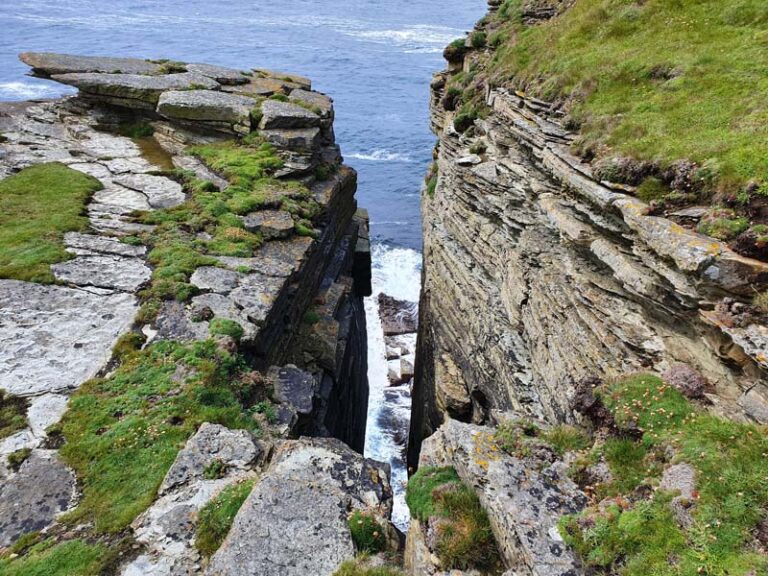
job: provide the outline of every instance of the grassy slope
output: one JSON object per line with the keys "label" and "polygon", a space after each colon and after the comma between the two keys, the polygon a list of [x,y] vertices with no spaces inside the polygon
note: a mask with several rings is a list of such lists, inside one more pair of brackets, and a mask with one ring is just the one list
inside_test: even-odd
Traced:
{"label": "grassy slope", "polygon": [[508,0],[502,12],[508,19],[503,32],[512,42],[504,42],[493,61],[493,73],[498,77],[515,78],[515,84],[546,99],[572,98],[571,116],[581,122],[581,132],[587,142],[624,155],[669,163],[684,157],[706,165],[716,174],[719,187],[738,188],[751,179],[768,186],[768,4],[761,0],[648,0],[644,3],[630,0],[579,0],[561,16],[538,26],[524,27],[519,20],[520,0]]}
{"label": "grassy slope", "polygon": [[[691,576],[703,574],[711,576],[765,574],[768,569],[768,559],[755,548],[754,529],[768,511],[768,441],[765,428],[727,421],[696,409],[678,392],[654,376],[640,375],[606,388],[602,393],[605,404],[614,415],[620,428],[637,426],[643,432],[640,438],[614,437],[596,445],[586,459],[594,462],[602,456],[608,462],[614,479],[607,485],[594,487],[597,501],[609,496],[612,501],[591,507],[578,516],[566,518],[562,525],[563,534],[587,564],[604,573],[626,576]],[[637,491],[638,487],[656,485],[664,468],[670,463],[670,452],[674,454],[671,463],[686,462],[696,469],[697,493],[689,511],[692,521],[689,527],[680,527],[669,504],[673,493]]]}
{"label": "grassy slope", "polygon": [[44,283],[55,282],[49,265],[66,260],[71,256],[65,251],[62,239],[66,231],[82,231],[87,229],[88,221],[85,215],[85,206],[91,194],[102,187],[96,179],[58,163],[34,165],[0,182],[0,277]]}

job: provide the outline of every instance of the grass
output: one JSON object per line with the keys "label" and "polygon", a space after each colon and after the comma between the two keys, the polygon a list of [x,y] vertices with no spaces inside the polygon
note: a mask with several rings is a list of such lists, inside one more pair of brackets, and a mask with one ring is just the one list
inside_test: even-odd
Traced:
{"label": "grass", "polygon": [[254,484],[253,480],[243,482],[228,486],[202,508],[199,513],[195,541],[195,546],[203,556],[209,557],[215,553],[228,534],[235,517],[240,508],[250,493]]}
{"label": "grass", "polygon": [[244,334],[244,329],[238,322],[226,319],[219,318],[215,318],[210,321],[209,328],[210,334],[214,336],[220,335],[223,336],[228,336],[239,342]]}
{"label": "grass", "polygon": [[368,567],[365,563],[365,557],[353,560],[345,561],[334,574],[333,576],[405,576],[405,573],[396,568],[385,566]]}
{"label": "grass", "polygon": [[[622,429],[640,431],[641,437],[613,438],[601,449],[615,478],[613,484],[614,503],[603,510],[593,506],[577,516],[566,517],[561,524],[561,532],[589,567],[621,576],[659,575],[733,575],[764,574],[768,568],[768,559],[753,548],[753,532],[768,508],[768,438],[764,427],[724,420],[694,407],[677,391],[654,376],[639,375],[606,387],[600,395]],[[672,495],[659,490],[646,498],[637,499],[635,488],[659,478],[670,451],[675,454],[673,462],[686,462],[695,468],[697,480],[696,493],[691,510],[692,525],[686,528],[679,526],[668,505]]]}
{"label": "grass", "polygon": [[683,157],[715,169],[719,188],[737,188],[754,179],[764,190],[768,182],[768,7],[764,0],[650,0],[638,3],[632,0],[579,0],[559,17],[529,28],[521,23],[521,0],[507,0],[497,16],[503,21],[500,31],[512,39],[500,46],[492,62],[490,72],[500,83],[511,79],[515,86],[544,99],[565,99],[587,147],[641,159],[658,160],[667,165]]}
{"label": "grass", "polygon": [[17,432],[22,430],[27,427],[26,413],[28,406],[28,400],[24,398],[14,395],[0,389],[0,440],[10,436]]}
{"label": "grass", "polygon": [[[122,530],[153,501],[158,487],[181,447],[203,422],[219,423],[231,428],[256,428],[256,423],[244,411],[251,391],[239,384],[238,376],[245,368],[244,360],[217,349],[212,340],[185,345],[169,342],[159,342],[131,356],[108,378],[88,381],[70,398],[70,406],[60,426],[67,441],[60,451],[63,460],[76,471],[83,495],[78,507],[64,518],[73,523],[92,522],[97,533],[114,533]],[[179,366],[187,367],[192,375],[181,379],[174,376]]]}
{"label": "grass", "polygon": [[349,516],[348,525],[352,539],[358,552],[363,553],[377,554],[386,550],[387,543],[383,528],[373,513],[356,510]]}
{"label": "grass", "polygon": [[406,491],[406,501],[413,517],[425,523],[432,517],[438,516],[441,520],[437,525],[436,552],[443,569],[478,569],[482,571],[496,571],[502,566],[489,520],[474,490],[461,482],[454,469],[424,467],[410,478]]}
{"label": "grass", "polygon": [[64,232],[88,230],[88,220],[85,214],[85,207],[91,195],[103,186],[97,179],[57,163],[45,163],[26,168],[0,182],[0,278],[12,279],[43,283],[53,283],[55,279],[49,265],[67,260],[72,256],[66,252],[63,242]]}
{"label": "grass", "polygon": [[99,544],[89,544],[81,540],[73,540],[56,545],[49,540],[31,547],[25,556],[14,559],[0,559],[0,573],[4,576],[100,576],[104,564],[106,548]]}
{"label": "grass", "polygon": [[18,471],[21,466],[27,459],[31,454],[32,450],[29,448],[22,448],[11,453],[7,457],[7,461],[8,465],[11,470]]}
{"label": "grass", "polygon": [[586,434],[577,428],[569,425],[563,424],[554,427],[541,433],[541,438],[554,449],[557,454],[561,456],[569,452],[580,451],[586,449],[590,444],[590,439]]}

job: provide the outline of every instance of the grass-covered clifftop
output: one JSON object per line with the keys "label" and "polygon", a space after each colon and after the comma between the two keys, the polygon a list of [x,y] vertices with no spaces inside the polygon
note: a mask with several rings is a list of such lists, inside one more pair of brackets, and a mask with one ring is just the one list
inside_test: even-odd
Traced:
{"label": "grass-covered clifftop", "polygon": [[484,87],[505,87],[552,103],[553,116],[577,134],[572,151],[592,162],[597,176],[601,179],[636,187],[635,193],[660,214],[681,206],[704,205],[712,208],[697,225],[700,232],[732,243],[732,248],[745,255],[764,259],[768,254],[768,12],[768,4],[759,0],[505,0],[481,22],[467,40],[451,45],[445,55],[455,61],[465,54],[464,69],[453,77],[447,89],[458,112],[458,130],[468,127],[466,120],[482,115]]}

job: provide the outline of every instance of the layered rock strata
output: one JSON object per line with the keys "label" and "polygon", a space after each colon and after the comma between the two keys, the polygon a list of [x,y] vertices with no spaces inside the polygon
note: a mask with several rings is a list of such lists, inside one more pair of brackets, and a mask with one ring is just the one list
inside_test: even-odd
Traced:
{"label": "layered rock strata", "polygon": [[[57,284],[43,285],[9,279],[0,281],[0,388],[28,400],[27,428],[0,441],[0,504],[4,519],[0,527],[0,546],[10,545],[26,532],[50,529],[59,514],[78,504],[75,475],[60,462],[48,431],[66,412],[68,397],[87,379],[108,373],[113,344],[130,331],[143,335],[147,345],[164,340],[188,344],[210,338],[214,320],[236,322],[242,331],[237,348],[253,368],[261,371],[276,404],[276,421],[263,424],[274,441],[305,434],[336,437],[362,452],[367,404],[366,328],[361,299],[370,291],[370,260],[366,212],[356,210],[356,173],[344,165],[334,140],[332,99],[311,90],[311,83],[303,78],[265,70],[238,71],[215,66],[48,54],[23,54],[35,74],[78,87],[79,96],[54,101],[0,104],[0,179],[33,165],[55,161],[96,178],[102,186],[87,202],[88,231],[67,233],[63,240],[70,259],[50,267]],[[156,226],[138,221],[135,214],[176,208],[188,201],[190,192],[168,169],[177,168],[222,191],[232,182],[189,151],[192,145],[226,143],[249,133],[272,143],[281,163],[268,176],[290,185],[260,208],[242,216],[243,228],[263,240],[248,258],[212,254],[215,264],[198,267],[188,280],[195,294],[187,301],[163,300],[155,320],[136,323],[140,292],[151,285],[153,269],[147,247],[135,241]],[[201,559],[193,547],[196,512],[230,484],[254,480],[273,451],[270,443],[258,442],[245,432],[204,424],[177,458],[152,506],[132,524],[132,534],[143,547],[139,556],[122,567],[123,574],[190,574],[202,571]],[[348,473],[363,460],[339,442],[326,445],[336,473]],[[284,207],[298,201],[289,195],[302,186],[318,208],[310,223]],[[114,131],[127,122],[150,125],[155,135],[129,139]],[[388,518],[388,470],[378,471],[378,498],[382,519]],[[332,573],[332,563],[352,555],[348,533],[345,547],[316,573]],[[22,450],[31,451],[20,467],[12,468],[5,458]],[[293,454],[314,449],[311,440],[291,443]],[[227,472],[210,479],[208,468],[214,460]],[[233,347],[235,341],[224,338],[220,345]],[[274,549],[292,543],[276,540]]]}
{"label": "layered rock strata", "polygon": [[448,417],[475,423],[494,422],[493,412],[515,410],[553,422],[576,421],[570,405],[576,380],[589,376],[612,378],[638,371],[662,373],[675,363],[684,363],[705,374],[711,386],[706,395],[716,411],[737,418],[766,422],[768,395],[766,352],[768,331],[760,318],[742,314],[752,295],[768,283],[768,264],[735,254],[724,243],[696,233],[665,218],[649,215],[648,206],[626,190],[595,178],[590,166],[568,152],[573,136],[560,123],[561,118],[549,104],[506,89],[489,88],[485,94],[489,114],[461,134],[453,126],[457,112],[446,107],[447,84],[453,74],[479,67],[471,54],[449,71],[437,75],[432,84],[432,126],[439,139],[432,184],[423,195],[424,266],[410,454],[412,464],[417,463],[419,444]]}

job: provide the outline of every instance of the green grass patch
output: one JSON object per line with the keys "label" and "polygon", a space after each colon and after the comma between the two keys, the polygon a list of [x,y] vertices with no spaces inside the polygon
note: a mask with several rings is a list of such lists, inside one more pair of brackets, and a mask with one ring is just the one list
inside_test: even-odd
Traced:
{"label": "green grass patch", "polygon": [[100,576],[104,562],[106,550],[104,546],[99,544],[88,544],[80,540],[73,540],[57,545],[48,540],[31,547],[24,556],[14,559],[0,559],[0,573],[4,576]]}
{"label": "green grass patch", "polygon": [[348,525],[352,539],[358,552],[363,553],[377,554],[386,550],[387,543],[384,531],[375,514],[359,510],[355,510],[350,516],[348,520]]}
{"label": "green grass patch", "polygon": [[14,471],[18,471],[21,466],[27,459],[31,454],[31,448],[22,448],[11,453],[7,457],[7,461],[9,468]]}
{"label": "green grass patch", "polygon": [[55,279],[49,265],[67,260],[72,257],[64,249],[63,238],[64,232],[88,230],[88,219],[85,214],[85,207],[91,195],[103,186],[97,179],[57,163],[47,163],[29,167],[0,181],[0,278],[14,279],[42,283],[53,283]]}
{"label": "green grass patch", "polygon": [[409,479],[406,491],[406,500],[412,516],[425,524],[432,517],[436,516],[441,519],[437,527],[436,552],[443,569],[477,569],[494,573],[501,568],[501,562],[487,515],[473,489],[463,484],[454,469],[425,467],[421,469]]}
{"label": "green grass patch", "polygon": [[511,40],[500,44],[489,70],[499,81],[511,80],[515,87],[545,99],[570,98],[570,115],[580,124],[582,136],[588,146],[640,159],[660,160],[664,165],[686,157],[702,165],[708,162],[718,166],[717,185],[724,187],[740,186],[753,179],[764,186],[768,183],[768,28],[768,5],[762,0],[650,0],[642,3],[631,0],[578,0],[559,17],[530,27],[522,24],[522,1],[508,0],[498,13],[501,29]]}
{"label": "green grass patch", "polygon": [[569,425],[563,424],[554,427],[541,433],[541,438],[548,444],[561,456],[568,452],[584,450],[590,446],[590,440],[589,436],[579,429]]}
{"label": "green grass patch", "polygon": [[353,560],[345,561],[334,574],[333,576],[405,576],[405,573],[396,568],[385,566],[370,567],[366,565],[364,557]]}
{"label": "green grass patch", "polygon": [[0,389],[0,440],[10,436],[19,431],[27,427],[26,413],[28,406],[28,400],[24,398],[14,395]]}
{"label": "green grass patch", "polygon": [[[185,345],[169,342],[159,342],[128,357],[111,377],[88,381],[73,395],[61,426],[66,441],[60,453],[65,462],[75,470],[84,495],[79,506],[65,517],[70,522],[93,522],[96,532],[120,532],[152,502],[163,478],[173,462],[178,451],[203,422],[213,422],[232,428],[255,429],[256,423],[244,410],[251,392],[237,378],[246,368],[244,360],[220,351],[211,340]],[[181,366],[190,375],[175,375]]]}
{"label": "green grass patch", "polygon": [[209,557],[215,553],[228,534],[235,517],[240,508],[251,492],[254,484],[253,480],[242,482],[225,488],[200,510],[196,532],[195,545],[203,556]]}
{"label": "green grass patch", "polygon": [[[754,531],[768,509],[768,436],[764,427],[728,421],[697,409],[676,390],[655,376],[639,375],[605,388],[601,393],[603,401],[613,414],[620,428],[642,432],[642,437],[611,438],[601,449],[614,475],[613,494],[619,497],[616,504],[603,510],[593,507],[576,516],[565,517],[560,530],[588,566],[620,576],[662,575],[732,575],[763,574],[768,568],[768,559],[753,548]],[[669,506],[672,495],[658,491],[648,498],[633,502],[634,487],[661,475],[663,458],[671,450],[675,455],[673,461],[683,461],[694,467],[697,475],[696,497],[689,511],[692,521],[689,527],[679,526]]]}
{"label": "green grass patch", "polygon": [[226,319],[219,318],[215,318],[210,321],[209,328],[211,335],[215,336],[219,335],[228,336],[239,342],[244,334],[244,329],[238,322]]}

